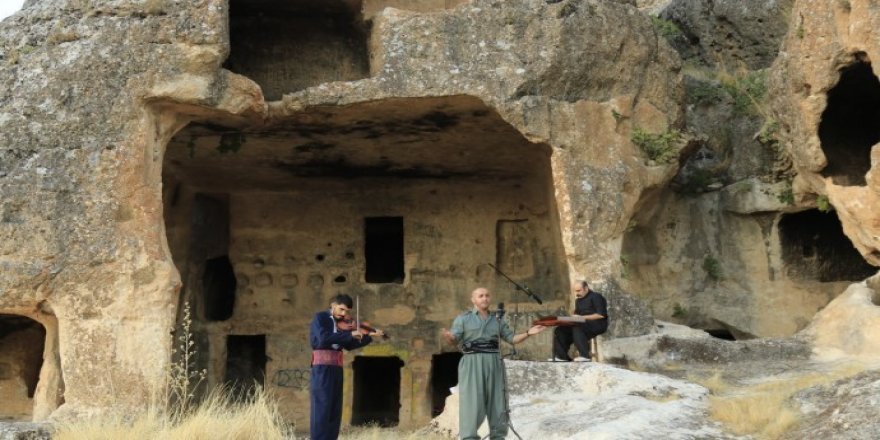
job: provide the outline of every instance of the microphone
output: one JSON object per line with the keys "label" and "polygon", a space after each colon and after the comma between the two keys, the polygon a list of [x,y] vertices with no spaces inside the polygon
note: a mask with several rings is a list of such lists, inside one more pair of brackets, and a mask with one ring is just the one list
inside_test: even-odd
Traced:
{"label": "microphone", "polygon": [[498,307],[495,312],[495,316],[497,320],[501,320],[503,317],[505,313],[504,304],[503,302],[499,302]]}

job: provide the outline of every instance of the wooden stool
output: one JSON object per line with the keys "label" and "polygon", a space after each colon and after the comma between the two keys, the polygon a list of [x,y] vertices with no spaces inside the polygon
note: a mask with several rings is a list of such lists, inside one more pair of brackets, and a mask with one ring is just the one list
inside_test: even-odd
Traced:
{"label": "wooden stool", "polygon": [[591,360],[595,362],[601,362],[601,358],[599,350],[599,344],[600,346],[599,340],[600,336],[595,336],[597,337],[592,338],[590,344]]}

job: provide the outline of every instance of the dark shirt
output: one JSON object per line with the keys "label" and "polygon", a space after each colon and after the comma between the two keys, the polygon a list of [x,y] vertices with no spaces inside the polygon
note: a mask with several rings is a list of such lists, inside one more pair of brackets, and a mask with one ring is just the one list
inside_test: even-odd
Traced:
{"label": "dark shirt", "polygon": [[356,349],[365,346],[371,342],[371,337],[366,335],[359,341],[353,337],[351,331],[341,331],[337,329],[335,321],[329,310],[316,313],[310,327],[310,342],[312,349],[339,350],[345,349],[350,350]]}
{"label": "dark shirt", "polygon": [[590,290],[584,297],[575,299],[575,309],[574,314],[584,316],[584,315],[599,314],[605,317],[599,320],[588,320],[584,325],[594,332],[601,333],[606,332],[609,318],[606,299],[600,293]]}

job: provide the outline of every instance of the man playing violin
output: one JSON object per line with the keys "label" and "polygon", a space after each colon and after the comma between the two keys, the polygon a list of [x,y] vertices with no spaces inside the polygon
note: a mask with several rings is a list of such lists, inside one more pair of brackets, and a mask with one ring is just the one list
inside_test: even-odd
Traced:
{"label": "man playing violin", "polygon": [[590,360],[590,340],[606,331],[608,327],[608,315],[606,299],[600,293],[590,290],[587,281],[577,281],[572,284],[572,291],[576,295],[574,312],[571,316],[584,318],[585,322],[572,326],[559,326],[554,329],[553,348],[554,356],[553,361],[571,361],[568,355],[568,351],[573,341],[580,355],[573,361],[585,362]]}
{"label": "man playing violin", "polygon": [[310,328],[310,342],[312,350],[310,394],[310,439],[315,440],[337,440],[340,428],[342,407],[343,365],[342,349],[353,350],[368,345],[372,340],[371,336],[383,336],[381,329],[368,332],[355,326],[348,317],[354,303],[350,295],[340,294],[332,298],[329,310],[319,312],[314,316]]}
{"label": "man playing violin", "polygon": [[531,327],[528,331],[515,335],[506,323],[488,312],[492,296],[488,289],[480,287],[472,291],[471,298],[474,308],[456,317],[450,331],[443,328],[442,335],[449,344],[459,344],[464,354],[458,366],[459,394],[459,434],[461,439],[479,439],[478,430],[484,418],[488,417],[491,440],[506,438],[508,430],[504,389],[503,363],[499,354],[499,336],[510,344],[516,344],[544,330],[544,326],[538,325]]}

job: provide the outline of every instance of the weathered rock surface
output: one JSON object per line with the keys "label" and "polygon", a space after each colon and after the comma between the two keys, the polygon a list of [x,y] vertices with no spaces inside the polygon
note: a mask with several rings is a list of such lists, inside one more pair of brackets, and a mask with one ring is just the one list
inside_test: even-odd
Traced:
{"label": "weathered rock surface", "polygon": [[876,421],[876,415],[880,407],[880,370],[874,369],[849,378],[836,381],[826,385],[815,387],[799,392],[792,399],[803,415],[804,422],[795,429],[785,434],[782,439],[791,440],[814,437],[829,438],[843,438],[855,440],[876,439],[879,427]]}
{"label": "weathered rock surface", "polygon": [[790,9],[795,0],[672,0],[659,13],[660,17],[676,23],[683,33],[683,38],[674,44],[684,58],[695,58],[706,64],[719,66],[723,69],[734,70],[742,66],[752,70],[767,67],[775,60],[782,40],[788,31]]}
{"label": "weathered rock surface", "polygon": [[818,358],[830,360],[845,358],[872,360],[880,360],[880,307],[877,290],[868,286],[876,284],[878,278],[874,277],[865,283],[852,284],[842,293],[817,314],[810,326],[803,333],[813,339],[814,349]]}
{"label": "weathered rock surface", "polygon": [[[369,69],[339,78],[370,76],[357,81],[335,81],[331,68],[305,89],[289,89],[281,100],[267,103],[260,83],[220,67],[230,52],[230,9],[227,1],[165,2],[118,0],[97,3],[50,0],[32,3],[0,25],[0,180],[0,268],[0,313],[57,316],[57,345],[45,354],[63,367],[63,405],[54,417],[66,417],[103,408],[143,404],[145,394],[159,383],[171,358],[171,333],[179,316],[180,287],[203,284],[204,276],[184,263],[196,249],[186,238],[193,216],[166,217],[181,196],[185,208],[200,188],[176,190],[173,182],[162,182],[171,161],[208,157],[202,165],[236,170],[235,161],[221,155],[242,146],[217,135],[227,150],[207,152],[206,142],[192,142],[191,156],[166,154],[166,148],[189,149],[188,136],[171,141],[188,123],[248,134],[312,127],[310,118],[330,115],[324,126],[343,131],[363,120],[394,127],[399,113],[417,107],[425,114],[479,101],[471,117],[495,113],[526,141],[550,150],[548,205],[533,213],[514,205],[498,218],[528,216],[554,219],[545,230],[560,237],[558,247],[545,258],[555,285],[549,308],[568,308],[567,278],[585,277],[601,285],[618,270],[620,237],[646,189],[663,187],[677,172],[677,163],[653,165],[629,138],[634,127],[660,134],[681,124],[678,58],[631,2],[472,1],[423,4],[425,13],[382,7],[381,2],[370,2]],[[212,384],[224,381],[227,335],[267,334],[267,377],[291,378],[308,360],[304,331],[312,305],[335,293],[339,282],[377,301],[361,305],[379,311],[404,303],[408,313],[423,307],[433,319],[420,326],[400,326],[409,335],[365,355],[396,355],[408,360],[403,374],[427,382],[433,354],[440,352],[437,331],[456,314],[473,284],[496,281],[480,266],[458,268],[450,266],[418,268],[424,284],[414,292],[363,283],[361,262],[340,250],[340,260],[313,267],[317,252],[293,258],[263,255],[280,241],[261,216],[232,218],[234,234],[245,231],[224,250],[241,281],[235,294],[244,308],[228,323],[197,327]],[[613,312],[621,317],[619,335],[646,332],[647,307],[619,290],[611,289]],[[259,203],[269,193],[247,183],[230,197],[237,213],[259,211],[259,206],[295,206],[289,201]],[[422,389],[415,402],[402,402],[401,425],[423,422],[430,408]],[[470,258],[485,261],[498,253],[490,239],[472,234],[466,225],[460,242],[475,242]],[[435,116],[415,131],[424,146],[447,125]],[[306,398],[300,383],[281,379],[292,400]],[[406,255],[408,263],[431,261],[431,255],[415,252]],[[302,158],[321,149],[318,143],[290,153]],[[38,402],[45,416],[58,404],[47,397]],[[398,103],[416,98],[443,98],[406,107]],[[268,173],[258,168],[247,174],[258,180]],[[371,161],[390,160],[374,148]],[[273,290],[274,280],[282,280],[289,287]],[[302,50],[317,46],[305,39]]]}
{"label": "weathered rock surface", "polygon": [[873,177],[877,136],[875,123],[878,105],[877,66],[870,61],[880,59],[880,45],[873,33],[880,23],[880,12],[871,0],[822,2],[800,1],[794,3],[790,16],[792,30],[785,37],[782,50],[771,71],[770,91],[773,96],[773,116],[778,120],[798,174],[794,184],[797,199],[809,199],[818,195],[827,198],[840,220],[847,235],[866,260],[875,265],[880,264],[880,230],[876,221],[878,214],[877,183]]}
{"label": "weathered rock surface", "polygon": [[729,341],[716,338],[705,332],[670,323],[658,322],[654,333],[641,336],[603,341],[601,349],[604,362],[633,367],[638,369],[661,370],[671,365],[719,365],[745,363],[760,365],[793,361],[804,361],[811,358],[812,348],[808,337],[788,338],[766,338],[742,341]]}
{"label": "weathered rock surface", "polygon": [[[646,439],[661,438],[684,439],[729,439],[737,437],[724,432],[720,426],[708,419],[707,390],[701,386],[653,374],[634,372],[602,364],[584,363],[562,363],[507,361],[512,425],[522,438],[565,439],[599,438],[608,439]],[[445,412],[431,422],[429,430],[455,437],[458,432],[458,394],[447,397]],[[489,431],[485,423],[481,430],[482,436]],[[507,438],[515,438],[512,432]]]}
{"label": "weathered rock surface", "polygon": [[8,423],[0,422],[0,440],[47,440],[51,439],[51,430],[49,425],[38,423]]}
{"label": "weathered rock surface", "polygon": [[[659,368],[682,360],[699,364],[804,360],[814,339],[818,354],[873,357],[874,292],[855,286],[826,308],[804,338],[727,342],[692,334],[652,334],[652,314],[740,339],[796,334],[848,284],[872,274],[880,259],[875,143],[880,93],[871,62],[880,56],[876,37],[880,14],[871,1],[529,0],[311,2],[334,16],[327,28],[292,1],[254,17],[235,16],[227,1],[42,0],[0,23],[0,315],[5,325],[26,316],[45,329],[42,369],[24,372],[32,332],[2,331],[0,361],[13,363],[14,417],[69,418],[115,406],[141,405],[166,372],[182,300],[196,299],[196,339],[212,385],[229,380],[231,340],[263,337],[264,379],[290,400],[285,415],[303,425],[308,390],[305,324],[328,296],[342,290],[360,295],[363,307],[392,326],[396,339],[361,352],[363,357],[401,360],[400,425],[417,426],[428,420],[434,356],[446,354],[436,334],[467,304],[466,292],[479,283],[509,294],[487,264],[503,257],[546,296],[542,307],[507,295],[520,326],[536,314],[569,309],[566,281],[585,277],[609,297],[613,323],[603,355],[618,361]],[[550,430],[637,436],[635,426],[660,437],[711,438],[724,435],[705,420],[705,393],[686,384],[662,382],[663,393],[624,372],[599,366],[565,366],[585,371],[554,377],[607,385],[618,401],[605,427],[564,425],[555,413],[582,414],[556,400],[546,408],[547,425],[524,423],[536,438]],[[386,283],[366,282],[362,219],[390,215],[421,218],[406,225],[405,276]],[[742,116],[742,85],[690,72],[682,85],[680,55],[735,77],[740,67],[770,70],[767,86],[774,100]],[[233,279],[234,311],[224,318],[205,317],[206,264],[220,258]],[[231,30],[258,29],[277,12],[297,16],[282,42],[266,43]],[[633,141],[636,132],[673,136],[667,161],[655,161]],[[671,38],[677,55],[641,8],[678,24],[685,35]],[[627,412],[648,420],[664,414],[684,427],[630,423]],[[543,356],[550,332],[523,348],[526,357]],[[206,215],[193,200],[206,194],[225,216]],[[253,47],[254,64],[239,72],[241,47]],[[529,414],[529,400],[516,400],[518,414]],[[39,379],[31,398],[25,376]],[[357,398],[349,382],[344,407]],[[354,376],[353,355],[344,367]],[[860,253],[845,253],[852,240]]]}

